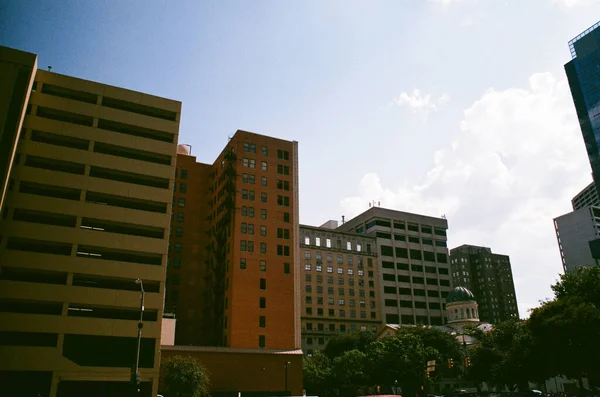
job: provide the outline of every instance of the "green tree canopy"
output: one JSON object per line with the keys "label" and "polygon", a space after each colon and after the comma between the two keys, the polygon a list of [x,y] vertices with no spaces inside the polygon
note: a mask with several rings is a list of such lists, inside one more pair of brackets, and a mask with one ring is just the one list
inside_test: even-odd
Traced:
{"label": "green tree canopy", "polygon": [[193,358],[188,356],[178,356],[166,358],[161,361],[161,393],[170,397],[202,397],[208,395],[209,385],[209,373],[205,366]]}
{"label": "green tree canopy", "polygon": [[600,266],[595,266],[589,267],[581,266],[566,273],[560,276],[560,281],[551,287],[555,294],[556,299],[560,299],[570,297],[576,297],[586,302],[593,304],[596,308],[600,308]]}
{"label": "green tree canopy", "polygon": [[375,334],[368,331],[364,331],[348,334],[337,335],[331,338],[324,349],[324,354],[331,359],[341,356],[346,352],[355,349],[364,352],[369,344],[375,340]]}

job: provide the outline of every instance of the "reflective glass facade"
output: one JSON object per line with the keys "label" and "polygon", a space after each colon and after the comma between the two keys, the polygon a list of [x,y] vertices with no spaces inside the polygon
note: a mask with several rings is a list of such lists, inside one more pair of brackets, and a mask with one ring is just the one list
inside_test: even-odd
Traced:
{"label": "reflective glass facade", "polygon": [[600,192],[600,21],[569,42],[569,45],[573,59],[564,66],[568,79],[591,166],[596,188]]}

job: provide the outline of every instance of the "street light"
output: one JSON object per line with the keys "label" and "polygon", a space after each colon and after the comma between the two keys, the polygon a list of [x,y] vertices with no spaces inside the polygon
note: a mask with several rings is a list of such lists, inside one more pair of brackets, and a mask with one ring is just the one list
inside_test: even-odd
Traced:
{"label": "street light", "polygon": [[285,390],[287,394],[289,394],[288,387],[288,366],[292,363],[288,361],[285,364]]}
{"label": "street light", "polygon": [[145,292],[142,280],[139,278],[135,280],[136,284],[140,285],[141,294],[140,299],[140,316],[138,324],[137,350],[134,370],[131,375],[131,380],[132,384],[137,385],[137,394],[139,394],[140,390],[139,386],[141,381],[141,375],[139,372],[139,363],[141,343],[141,339],[143,324],[144,302],[144,298]]}

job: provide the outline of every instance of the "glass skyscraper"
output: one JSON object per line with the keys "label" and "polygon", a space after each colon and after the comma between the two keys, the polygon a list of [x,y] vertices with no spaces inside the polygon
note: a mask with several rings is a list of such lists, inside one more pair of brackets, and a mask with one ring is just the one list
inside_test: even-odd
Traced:
{"label": "glass skyscraper", "polygon": [[565,69],[570,87],[592,170],[593,177],[595,182],[596,190],[600,193],[600,21],[580,34],[569,42],[572,60],[565,65]]}

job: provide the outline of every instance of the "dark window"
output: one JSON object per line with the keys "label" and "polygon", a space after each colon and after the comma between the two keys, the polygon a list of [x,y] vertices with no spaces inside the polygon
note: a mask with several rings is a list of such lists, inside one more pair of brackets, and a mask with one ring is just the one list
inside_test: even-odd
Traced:
{"label": "dark window", "polygon": [[241,258],[240,261],[240,269],[246,269],[246,258]]}
{"label": "dark window", "polygon": [[396,253],[396,257],[401,258],[408,258],[408,251],[406,248],[402,248],[396,247],[395,249]]}
{"label": "dark window", "polygon": [[407,263],[400,263],[400,262],[396,264],[397,269],[402,270],[409,270],[409,264]]}
{"label": "dark window", "polygon": [[259,327],[264,328],[266,327],[266,316],[259,316]]}
{"label": "dark window", "polygon": [[266,298],[264,297],[260,297],[259,300],[259,308],[263,309],[266,308]]}
{"label": "dark window", "polygon": [[416,260],[421,260],[422,258],[421,251],[419,250],[415,250],[411,249],[410,251],[410,255],[411,259]]}
{"label": "dark window", "polygon": [[437,261],[440,263],[447,263],[447,255],[442,253],[437,253]]}
{"label": "dark window", "polygon": [[389,324],[399,324],[400,322],[400,320],[399,315],[395,314],[386,314],[386,323]]}
{"label": "dark window", "polygon": [[260,289],[262,290],[266,290],[266,279],[262,278],[260,280]]}
{"label": "dark window", "polygon": [[413,277],[412,280],[414,284],[424,284],[424,278],[422,277]]}
{"label": "dark window", "polygon": [[24,346],[47,347],[56,347],[58,340],[58,334],[52,333],[30,332],[4,331],[0,331],[0,346]]}
{"label": "dark window", "polygon": [[[116,367],[127,368],[131,367],[131,351],[135,351],[137,343],[137,337],[98,336],[66,334],[64,337],[63,356],[80,366],[91,367]],[[140,352],[140,367],[145,368],[153,368],[156,345],[156,339],[152,338],[142,338]]]}
{"label": "dark window", "polygon": [[381,245],[381,255],[388,256],[393,256],[393,248],[389,246]]}

